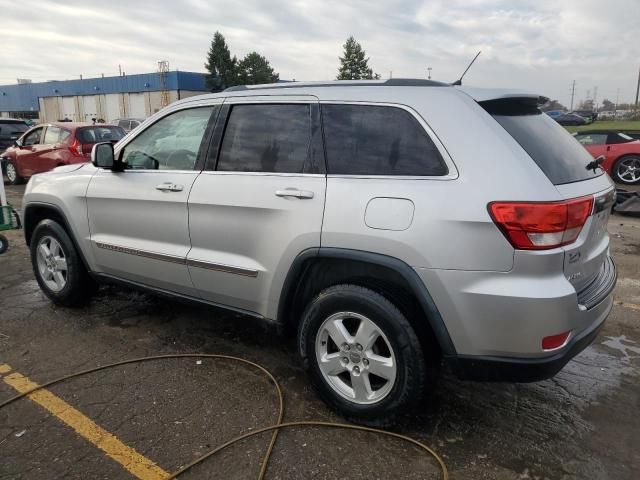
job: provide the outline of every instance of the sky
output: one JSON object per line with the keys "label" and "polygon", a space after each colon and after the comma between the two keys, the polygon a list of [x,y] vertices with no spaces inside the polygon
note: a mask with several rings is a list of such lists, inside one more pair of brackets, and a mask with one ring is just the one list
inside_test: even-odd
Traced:
{"label": "sky", "polygon": [[469,86],[521,88],[553,98],[569,106],[572,81],[576,80],[575,102],[593,96],[596,86],[598,103],[604,98],[615,101],[619,91],[619,102],[634,101],[640,58],[640,0],[388,0],[381,2],[366,0],[241,0],[106,0],[28,0],[28,6],[15,0],[0,0],[0,84],[14,84],[19,77],[40,81],[118,74],[118,64],[128,74],[156,71],[158,60],[169,60],[171,70],[204,71],[204,62],[214,31],[222,31],[233,54],[241,57],[254,50],[267,57],[282,79],[334,80],[345,39],[352,34],[362,45],[370,59],[369,65],[384,78],[426,78],[429,66],[433,80],[454,82],[479,49],[482,53],[463,81]]}

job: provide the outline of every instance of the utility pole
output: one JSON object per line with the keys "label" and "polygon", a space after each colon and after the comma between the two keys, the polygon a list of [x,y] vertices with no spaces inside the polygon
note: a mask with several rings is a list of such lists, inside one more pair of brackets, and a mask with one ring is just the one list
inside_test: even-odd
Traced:
{"label": "utility pole", "polygon": [[431,80],[431,75],[432,67],[429,67],[427,68],[428,72],[428,79]]}
{"label": "utility pole", "polygon": [[621,89],[617,88],[616,96],[616,100],[614,109],[614,113],[615,117],[613,118],[617,118],[617,109],[619,101],[619,94],[620,90]]}
{"label": "utility pole", "polygon": [[119,76],[122,76],[122,69],[121,64],[118,65],[119,69]]}
{"label": "utility pole", "polygon": [[573,111],[574,100],[575,92],[575,83],[576,85],[575,79],[572,84],[571,97],[570,111]]}
{"label": "utility pole", "polygon": [[596,86],[594,87],[593,104],[593,110],[597,112],[598,110],[597,98],[598,86]]}
{"label": "utility pole", "polygon": [[638,109],[640,105],[639,104],[640,85],[640,69],[639,67],[638,77],[636,94],[635,103],[636,109]]}

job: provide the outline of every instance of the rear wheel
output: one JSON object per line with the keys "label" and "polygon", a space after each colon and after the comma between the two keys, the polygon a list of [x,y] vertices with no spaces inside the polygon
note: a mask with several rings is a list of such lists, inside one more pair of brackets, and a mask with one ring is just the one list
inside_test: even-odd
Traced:
{"label": "rear wheel", "polygon": [[612,174],[614,181],[624,184],[631,185],[640,183],[640,156],[634,155],[627,155],[618,159],[615,163],[612,169]]}
{"label": "rear wheel", "polygon": [[0,235],[0,254],[1,254],[7,251],[9,245],[8,240],[4,235]]}
{"label": "rear wheel", "polygon": [[6,167],[6,175],[11,185],[18,185],[24,182],[24,178],[19,175],[17,170],[14,164],[10,161],[8,161]]}
{"label": "rear wheel", "polygon": [[371,290],[353,285],[337,285],[322,291],[307,307],[300,326],[298,338],[299,350],[312,382],[321,397],[327,404],[350,420],[374,426],[389,425],[398,414],[409,409],[422,399],[425,386],[430,383],[432,370],[426,365],[420,342],[409,322],[397,308],[383,296]]}
{"label": "rear wheel", "polygon": [[95,289],[95,283],[88,274],[70,237],[61,225],[52,220],[47,219],[41,221],[36,227],[31,238],[31,259],[34,273],[37,281],[43,292],[56,304],[66,306],[76,306],[86,303]]}

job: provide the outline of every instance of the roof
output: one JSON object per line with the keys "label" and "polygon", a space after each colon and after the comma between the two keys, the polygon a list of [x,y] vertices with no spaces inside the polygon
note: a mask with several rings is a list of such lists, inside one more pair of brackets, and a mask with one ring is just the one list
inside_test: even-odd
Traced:
{"label": "roof", "polygon": [[224,92],[229,92],[250,90],[283,89],[317,87],[375,86],[405,86],[444,87],[451,86],[448,84],[440,82],[422,79],[411,79],[393,78],[385,80],[345,80],[305,82],[294,82],[278,83],[255,85],[241,85],[228,88]]}
{"label": "roof", "polygon": [[93,124],[89,122],[61,122],[52,122],[44,123],[36,125],[36,127],[49,126],[47,125],[55,126],[72,130],[83,127],[92,127],[94,126],[99,127],[106,126],[108,127],[117,126],[110,123],[101,123]]}

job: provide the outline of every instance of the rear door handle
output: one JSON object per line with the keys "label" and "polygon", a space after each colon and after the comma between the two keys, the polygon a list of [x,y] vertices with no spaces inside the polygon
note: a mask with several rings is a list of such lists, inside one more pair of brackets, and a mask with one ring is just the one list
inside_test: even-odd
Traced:
{"label": "rear door handle", "polygon": [[277,190],[275,193],[276,196],[281,197],[293,197],[303,199],[311,199],[314,197],[314,193],[312,191],[293,189],[286,189],[282,190]]}
{"label": "rear door handle", "polygon": [[181,185],[176,184],[168,182],[167,183],[163,183],[158,185],[155,187],[157,190],[171,192],[177,192],[182,191],[184,187]]}

